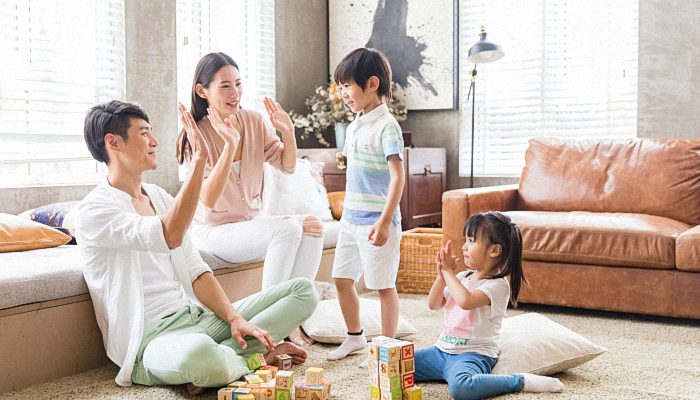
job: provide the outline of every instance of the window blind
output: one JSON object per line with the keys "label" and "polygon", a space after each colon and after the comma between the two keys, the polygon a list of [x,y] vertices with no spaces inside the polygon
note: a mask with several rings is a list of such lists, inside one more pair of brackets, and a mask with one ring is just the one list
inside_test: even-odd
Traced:
{"label": "window blind", "polygon": [[191,89],[196,65],[200,58],[209,52],[225,52],[239,64],[244,91],[241,106],[264,111],[263,101],[264,96],[275,97],[275,51],[274,0],[177,0],[177,65],[178,99],[189,108],[191,103]]}
{"label": "window blind", "polygon": [[468,50],[479,38],[480,26],[485,25],[489,39],[503,47],[506,56],[496,62],[477,65],[474,158],[474,176],[518,176],[524,164],[524,154],[529,138],[548,136],[575,138],[626,138],[636,136],[637,124],[638,8],[638,0],[591,0],[587,1],[545,0],[514,1],[502,0],[469,0],[460,2],[460,149],[459,176],[470,176],[472,99],[467,99],[473,65],[467,59]]}
{"label": "window blind", "polygon": [[90,183],[97,182],[105,173],[104,167],[92,159],[83,141],[83,122],[87,110],[96,103],[125,96],[125,63],[124,0],[98,0],[87,2],[80,0],[0,0],[0,51],[3,56],[0,65],[0,187]]}

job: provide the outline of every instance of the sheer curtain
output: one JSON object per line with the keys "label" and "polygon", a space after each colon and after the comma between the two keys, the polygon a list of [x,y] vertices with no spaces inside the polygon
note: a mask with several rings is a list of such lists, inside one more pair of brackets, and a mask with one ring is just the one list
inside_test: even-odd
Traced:
{"label": "sheer curtain", "polygon": [[239,65],[244,87],[244,93],[241,103],[243,107],[264,111],[262,100],[265,96],[275,97],[275,51],[274,0],[177,0],[177,65],[178,99],[189,108],[190,102],[192,81],[196,64],[202,56],[210,52],[224,52],[233,58]]}
{"label": "sheer curtain", "polygon": [[2,58],[0,65],[0,187],[14,187],[90,183],[97,182],[105,173],[103,166],[92,159],[83,141],[83,122],[87,110],[96,103],[125,97],[125,61],[124,0],[96,0],[87,2],[82,0],[0,0],[0,51]]}
{"label": "sheer curtain", "polygon": [[524,153],[529,139],[534,137],[553,136],[576,138],[624,138],[637,135],[638,0],[591,0],[587,1],[545,0],[514,1],[502,0],[469,0],[460,2],[460,109],[460,176],[468,176],[470,171],[471,99],[467,100],[472,65],[467,59],[467,51],[479,38],[480,26],[484,25],[491,40],[503,46],[505,57],[495,62],[477,65],[474,176],[518,176],[524,164]]}

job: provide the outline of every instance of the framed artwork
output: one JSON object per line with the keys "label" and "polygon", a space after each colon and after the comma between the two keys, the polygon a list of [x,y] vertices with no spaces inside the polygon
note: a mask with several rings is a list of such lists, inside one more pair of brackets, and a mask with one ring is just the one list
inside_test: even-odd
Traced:
{"label": "framed artwork", "polygon": [[458,70],[457,63],[458,25],[458,0],[329,0],[328,7],[329,41],[329,71],[331,78],[337,65],[347,53],[358,47],[371,47],[383,52],[391,64],[394,82],[399,86],[395,94],[409,110],[441,110],[456,109],[458,102]]}

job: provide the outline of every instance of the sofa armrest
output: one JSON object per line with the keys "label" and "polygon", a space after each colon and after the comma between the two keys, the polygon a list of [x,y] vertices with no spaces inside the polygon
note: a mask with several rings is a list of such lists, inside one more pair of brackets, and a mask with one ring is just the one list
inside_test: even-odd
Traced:
{"label": "sofa armrest", "polygon": [[464,244],[463,229],[466,222],[470,215],[487,211],[512,211],[516,209],[518,184],[508,185],[474,188],[451,190],[442,194],[442,215],[443,241],[452,240],[452,250],[457,249]]}
{"label": "sofa armrest", "polygon": [[334,219],[340,220],[344,208],[344,204],[345,192],[343,191],[339,191],[337,192],[329,192],[328,197],[330,205],[331,213]]}
{"label": "sofa armrest", "polygon": [[700,272],[700,224],[683,232],[676,238],[676,268],[685,271],[689,271]]}

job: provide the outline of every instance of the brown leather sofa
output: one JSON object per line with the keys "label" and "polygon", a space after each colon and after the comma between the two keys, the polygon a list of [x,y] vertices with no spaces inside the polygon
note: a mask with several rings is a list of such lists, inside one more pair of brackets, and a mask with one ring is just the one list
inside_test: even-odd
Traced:
{"label": "brown leather sofa", "polygon": [[462,229],[470,214],[491,210],[505,211],[520,227],[523,234],[523,265],[529,284],[521,292],[521,302],[700,319],[700,140],[667,139],[595,140],[579,141],[555,139],[537,139],[530,141],[525,157],[526,163],[518,185],[452,190],[443,194],[443,238],[461,246],[464,242]]}

